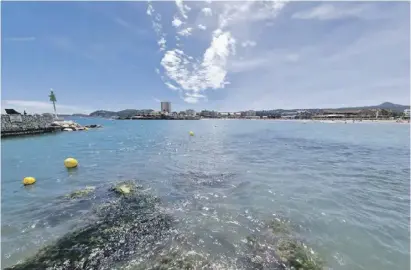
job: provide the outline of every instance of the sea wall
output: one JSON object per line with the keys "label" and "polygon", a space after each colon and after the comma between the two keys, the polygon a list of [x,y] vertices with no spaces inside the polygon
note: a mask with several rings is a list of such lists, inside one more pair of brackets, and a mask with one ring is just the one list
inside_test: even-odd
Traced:
{"label": "sea wall", "polygon": [[24,133],[26,134],[32,132],[37,133],[41,131],[47,132],[50,126],[53,121],[53,115],[7,115],[1,114],[1,135],[16,134]]}

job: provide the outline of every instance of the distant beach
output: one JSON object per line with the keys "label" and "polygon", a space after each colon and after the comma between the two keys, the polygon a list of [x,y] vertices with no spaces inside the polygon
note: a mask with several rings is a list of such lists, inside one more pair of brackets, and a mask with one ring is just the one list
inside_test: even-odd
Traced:
{"label": "distant beach", "polygon": [[276,119],[272,118],[258,119],[235,118],[234,118],[203,118],[200,120],[257,120],[262,121],[262,120],[266,121],[287,122],[308,123],[317,123],[338,124],[368,124],[372,123],[393,124],[410,124],[410,120],[385,120],[381,119],[375,120],[354,120],[350,119],[344,120],[331,120],[309,119]]}

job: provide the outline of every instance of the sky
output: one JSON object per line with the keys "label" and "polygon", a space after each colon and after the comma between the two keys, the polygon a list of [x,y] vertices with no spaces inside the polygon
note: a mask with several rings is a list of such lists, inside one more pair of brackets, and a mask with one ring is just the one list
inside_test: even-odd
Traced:
{"label": "sky", "polygon": [[150,109],[160,110],[160,101],[171,101],[172,109],[178,111],[187,109],[229,111],[274,109],[319,108],[376,105],[386,101],[406,105],[410,104],[410,7],[408,2],[303,2],[271,1],[224,2],[220,1],[191,2],[178,0],[163,2],[3,2],[1,9],[2,66],[1,95],[2,108],[10,108],[35,113],[53,111],[48,97],[51,87],[57,96],[57,113],[89,113],[95,110]]}

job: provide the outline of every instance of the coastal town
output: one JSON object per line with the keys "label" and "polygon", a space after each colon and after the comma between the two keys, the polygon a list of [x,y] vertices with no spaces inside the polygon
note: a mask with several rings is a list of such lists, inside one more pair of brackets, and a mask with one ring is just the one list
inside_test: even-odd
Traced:
{"label": "coastal town", "polygon": [[83,114],[79,114],[67,115],[57,114],[56,107],[56,98],[53,91],[51,91],[49,97],[53,105],[54,113],[32,114],[25,112],[21,113],[11,108],[5,108],[6,114],[1,114],[1,137],[5,137],[40,134],[62,131],[80,131],[87,130],[91,128],[100,128],[100,125],[93,125],[83,126],[71,120],[64,120],[64,117],[87,117],[104,118],[114,120],[190,120],[213,119],[238,119],[261,120],[307,120],[336,123],[340,122],[385,121],[401,123],[410,123],[410,107],[386,102],[376,106],[352,108],[328,109],[269,110],[265,110],[257,111],[253,110],[230,112],[220,112],[213,110],[204,110],[197,112],[193,109],[177,112],[172,110],[171,102],[165,101],[161,102],[159,111],[151,109],[142,110],[128,109],[117,112],[100,110],[93,112],[89,115]]}
{"label": "coastal town", "polygon": [[212,110],[204,110],[197,112],[191,108],[181,112],[172,111],[171,106],[171,102],[161,102],[160,111],[150,109],[142,110],[125,110],[117,112],[103,111],[95,111],[88,116],[108,118],[119,120],[159,120],[163,119],[170,120],[188,120],[211,119],[278,119],[289,120],[293,119],[318,120],[405,120],[409,120],[410,116],[410,108],[406,106],[398,105],[386,102],[378,106],[355,108],[327,109],[309,109],[287,110],[278,109],[276,110],[265,110],[257,111],[253,110],[230,112],[220,112]]}

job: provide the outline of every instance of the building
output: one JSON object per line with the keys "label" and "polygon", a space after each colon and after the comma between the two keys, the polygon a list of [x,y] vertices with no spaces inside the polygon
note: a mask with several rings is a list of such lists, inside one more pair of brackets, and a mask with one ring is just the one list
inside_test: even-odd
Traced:
{"label": "building", "polygon": [[248,110],[250,111],[245,111],[241,112],[241,116],[244,117],[251,117],[256,116],[256,112],[252,110]]}
{"label": "building", "polygon": [[200,112],[200,116],[201,116],[205,118],[217,118],[218,116],[218,112],[216,111],[210,111],[204,110]]}
{"label": "building", "polygon": [[284,119],[293,119],[297,118],[298,112],[296,111],[286,111],[281,113],[281,118]]}
{"label": "building", "polygon": [[410,118],[410,109],[405,109],[404,112],[404,117],[406,118]]}
{"label": "building", "polygon": [[196,116],[196,112],[194,110],[190,109],[189,109],[187,110],[186,111],[186,115],[191,117],[195,117]]}
{"label": "building", "polygon": [[166,113],[171,113],[171,103],[169,102],[161,102],[161,112],[165,113],[168,112]]}

